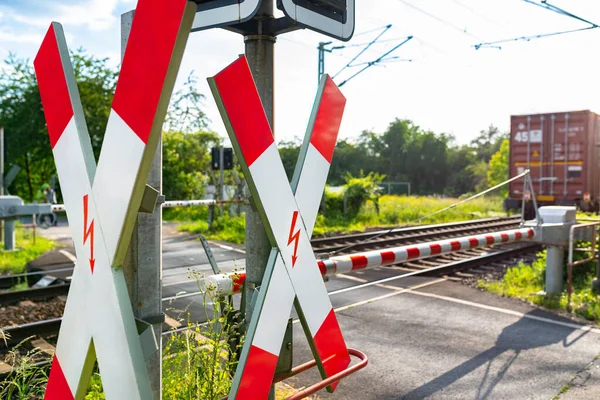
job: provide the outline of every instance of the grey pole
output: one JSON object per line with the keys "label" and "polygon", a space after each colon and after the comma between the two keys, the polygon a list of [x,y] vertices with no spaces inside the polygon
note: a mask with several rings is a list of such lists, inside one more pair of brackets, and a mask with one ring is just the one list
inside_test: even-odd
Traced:
{"label": "grey pole", "polygon": [[557,294],[562,292],[563,288],[563,281],[565,262],[564,257],[565,251],[562,247],[556,246],[548,246],[547,249],[546,272],[546,294]]}
{"label": "grey pole", "polygon": [[[247,35],[245,39],[245,48],[247,59],[255,81],[267,117],[274,133],[273,119],[274,109],[273,91],[274,87],[274,45],[276,38],[272,36],[260,35]],[[247,300],[251,299],[253,288],[261,284],[271,247],[261,220],[259,214],[250,207],[246,208],[246,264]],[[261,7],[255,18],[259,24],[259,31],[262,20],[273,18],[273,0],[263,0]],[[251,301],[247,301],[246,315],[248,323],[251,316]]]}
{"label": "grey pole", "polygon": [[4,195],[4,162],[5,164],[4,155],[4,128],[0,126],[0,195]]}
{"label": "grey pole", "polygon": [[[0,195],[4,195],[4,128],[0,126]],[[2,241],[4,233],[5,225],[3,220],[0,220],[0,239]],[[35,215],[34,220],[35,222]]]}
{"label": "grey pole", "polygon": [[[146,362],[152,388],[154,400],[162,399],[162,321],[160,317],[162,313],[162,230],[162,209],[158,203],[153,213],[139,213],[135,228],[134,228],[129,249],[123,266],[135,317],[147,321],[152,321],[152,325],[158,344],[158,349]],[[147,184],[161,193],[162,189],[162,141],[160,138],[148,177]],[[123,58],[133,19],[134,10],[121,15],[121,49]]]}
{"label": "grey pole", "polygon": [[[268,120],[274,134],[274,45],[276,40],[275,36],[262,35],[245,35],[245,52],[251,70]],[[246,308],[245,312],[247,325],[249,324],[252,314],[252,297],[255,287],[260,286],[265,270],[271,247],[259,215],[251,206],[246,208]],[[258,23],[258,32],[262,32],[262,21],[273,19],[274,4],[273,0],[263,0],[260,9],[254,18]],[[269,399],[275,399],[273,387]]]}
{"label": "grey pole", "polygon": [[[220,145],[219,150],[220,167],[219,188],[219,200],[225,200],[224,178],[224,147]],[[223,204],[222,202],[220,207],[221,215],[223,214]]]}
{"label": "grey pole", "polygon": [[5,235],[4,236],[4,249],[11,251],[15,249],[15,244],[16,240],[15,233],[15,219],[12,218],[4,220]]}

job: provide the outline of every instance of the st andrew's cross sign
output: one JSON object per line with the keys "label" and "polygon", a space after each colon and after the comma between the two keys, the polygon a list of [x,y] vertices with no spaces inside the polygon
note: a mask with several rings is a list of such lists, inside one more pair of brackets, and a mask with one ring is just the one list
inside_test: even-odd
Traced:
{"label": "st andrew's cross sign", "polygon": [[[234,399],[262,399],[267,398],[272,381],[291,308],[296,298],[296,308],[323,379],[345,370],[350,362],[349,354],[315,259],[310,240],[334,150],[346,100],[331,79],[324,75],[291,187],[288,180],[246,59],[241,57],[209,81],[227,130],[243,169],[251,192],[273,246],[245,341],[229,398]],[[332,392],[337,383],[330,386]]]}
{"label": "st andrew's cross sign", "polygon": [[107,399],[151,399],[152,395],[144,357],[123,273],[121,269],[143,195],[146,180],[162,129],[164,118],[195,12],[195,6],[185,0],[139,0],[126,49],[98,164],[96,165],[62,27],[52,22],[34,62],[50,139],[75,247],[77,258],[45,396],[47,400],[83,399],[94,364],[97,359]]}

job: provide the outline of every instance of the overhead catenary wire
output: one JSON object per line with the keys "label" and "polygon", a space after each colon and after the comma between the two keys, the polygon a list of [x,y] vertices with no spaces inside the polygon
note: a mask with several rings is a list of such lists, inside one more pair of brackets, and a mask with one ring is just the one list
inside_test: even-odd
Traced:
{"label": "overhead catenary wire", "polygon": [[461,1],[459,0],[450,0],[454,3],[467,10],[473,14],[486,21],[495,25],[499,26],[502,25],[498,22],[494,20],[489,18],[485,15],[480,13],[474,9],[468,6]]}
{"label": "overhead catenary wire", "polygon": [[382,31],[372,40],[355,56],[339,71],[334,75],[333,75],[332,79],[334,79],[342,72],[347,68],[351,66],[351,64],[369,49],[375,42],[390,29],[392,25],[388,23],[388,25],[384,27]]}
{"label": "overhead catenary wire", "polygon": [[524,2],[541,7],[542,8],[552,11],[561,15],[567,16],[598,28],[598,25],[588,20],[571,13],[563,9],[551,4],[546,0],[541,0],[541,3],[538,3],[532,0],[523,0]]}
{"label": "overhead catenary wire", "polygon": [[566,34],[595,29],[596,27],[589,26],[589,27],[582,28],[564,31],[561,31],[535,35],[518,37],[490,42],[482,43],[475,45],[474,46],[476,50],[483,48],[492,48],[501,49],[500,44],[518,41],[527,41]]}
{"label": "overhead catenary wire", "polygon": [[414,5],[405,0],[397,0],[401,3],[437,21],[442,24],[447,26],[474,39],[483,41],[482,39],[470,33],[465,29],[455,25],[452,23],[433,14],[432,13]]}
{"label": "overhead catenary wire", "polygon": [[364,67],[354,74],[347,79],[340,83],[338,86],[341,87],[348,82],[364,71],[372,66],[385,61],[387,56],[409,41],[414,37],[409,35],[404,41],[395,46],[391,49],[375,60],[367,63]]}
{"label": "overhead catenary wire", "polygon": [[555,36],[590,30],[595,29],[600,27],[599,25],[554,5],[550,4],[547,0],[541,0],[540,4],[537,1],[529,0],[523,0],[524,2],[567,17],[580,21],[588,25],[588,26],[576,29],[552,32],[533,35],[523,36],[489,42],[482,42],[473,46],[477,50],[484,48],[493,48],[501,50],[502,48],[499,44],[518,41],[528,41]]}
{"label": "overhead catenary wire", "polygon": [[[411,36],[384,40],[380,41],[381,37],[392,28],[392,24],[388,24],[382,27],[369,31],[365,33],[380,31],[378,35],[370,41],[362,44],[343,45],[335,46],[330,42],[320,42],[318,47],[319,53],[319,58],[318,67],[319,71],[318,75],[320,80],[321,75],[325,72],[325,53],[333,53],[334,50],[344,49],[348,47],[363,47],[348,63],[332,76],[332,80],[336,78],[348,68],[355,67],[364,66],[363,68],[338,85],[340,87],[370,67],[384,62],[399,61],[406,61],[410,62],[413,60],[405,59],[401,59],[397,56],[388,56],[393,52],[413,38]],[[400,40],[402,41],[396,45],[379,57],[377,59],[358,63],[356,61],[368,51],[373,45]]]}

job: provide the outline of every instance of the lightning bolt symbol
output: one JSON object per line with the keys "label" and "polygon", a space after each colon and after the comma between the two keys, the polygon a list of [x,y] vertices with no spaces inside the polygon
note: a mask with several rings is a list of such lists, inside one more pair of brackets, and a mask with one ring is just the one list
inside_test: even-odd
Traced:
{"label": "lightning bolt symbol", "polygon": [[94,271],[95,262],[94,253],[94,220],[91,221],[88,228],[88,195],[84,195],[83,199],[84,213],[84,239],[83,244],[85,245],[89,237],[90,239],[90,257],[89,261],[92,274]]}
{"label": "lightning bolt symbol", "polygon": [[294,252],[292,256],[292,267],[294,267],[297,260],[297,253],[298,245],[300,237],[300,230],[297,230],[294,234],[294,229],[296,224],[299,212],[298,211],[294,211],[290,228],[290,231],[288,241],[288,246],[293,242],[295,242],[294,247]]}

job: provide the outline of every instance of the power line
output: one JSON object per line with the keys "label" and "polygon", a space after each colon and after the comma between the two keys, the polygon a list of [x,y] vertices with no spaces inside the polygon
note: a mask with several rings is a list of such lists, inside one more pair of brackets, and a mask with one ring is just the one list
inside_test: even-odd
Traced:
{"label": "power line", "polygon": [[[391,56],[389,55],[407,42],[412,39],[412,36],[384,40],[380,40],[384,34],[392,28],[392,24],[388,24],[380,28],[369,31],[371,33],[380,31],[371,41],[361,44],[345,45],[347,44],[333,45],[332,41],[326,42],[320,42],[318,48],[318,75],[319,81],[325,72],[325,53],[332,53],[336,50],[345,49],[351,47],[364,47],[331,78],[334,79],[344,71],[349,68],[354,67],[364,66],[363,68],[342,82],[339,86],[341,86],[361,73],[372,66],[386,62],[410,62],[413,60],[401,59],[397,56]],[[374,45],[392,41],[400,42],[375,60],[357,63],[358,59]]]}
{"label": "power line", "polygon": [[339,71],[331,78],[334,79],[342,72],[347,68],[366,51],[383,35],[391,28],[391,24],[388,24],[388,25],[384,27],[383,31],[381,32],[370,42],[348,63]]}
{"label": "power line", "polygon": [[527,41],[566,34],[599,28],[599,25],[556,6],[551,4],[546,0],[541,0],[541,3],[531,0],[523,0],[524,2],[567,17],[583,22],[589,26],[577,29],[553,32],[534,35],[524,36],[490,42],[483,42],[472,46],[477,50],[484,48],[493,48],[501,50],[502,48],[500,44],[517,41]]}
{"label": "power line", "polygon": [[386,59],[387,56],[400,47],[409,41],[413,38],[412,36],[408,36],[404,41],[395,46],[387,52],[374,61],[368,62],[366,66],[341,83],[337,86],[341,87],[342,86],[352,79],[372,66],[382,62],[388,60],[389,58]]}
{"label": "power line", "polygon": [[492,42],[488,42],[475,45],[474,46],[476,50],[483,48],[492,48],[501,49],[500,44],[517,41],[530,41],[535,39],[539,39],[548,37],[555,36],[577,32],[584,31],[597,28],[597,27],[590,26],[588,27],[582,28],[564,31],[560,31],[556,32],[527,36],[517,37],[509,39],[500,40]]}
{"label": "power line", "polygon": [[[392,42],[396,42],[400,40],[404,40],[407,36],[401,36],[403,37],[390,38],[392,39],[379,40],[373,45],[375,45]],[[369,42],[362,42],[364,43],[360,43],[345,45],[345,48],[360,47],[361,47],[365,46],[369,44]]]}
{"label": "power line", "polygon": [[470,7],[463,3],[462,1],[458,0],[450,0],[454,3],[467,10],[473,14],[488,22],[489,22],[497,26],[498,26],[502,25],[496,21],[489,18],[483,14],[482,14]]}
{"label": "power line", "polygon": [[476,36],[466,31],[466,29],[461,28],[439,17],[412,4],[405,0],[398,0],[398,1],[411,8],[449,27],[455,30],[473,38],[477,40],[483,40]]}
{"label": "power line", "polygon": [[355,37],[356,37],[364,35],[378,31],[387,27],[389,24],[382,26],[358,33],[356,33],[352,36]]}

